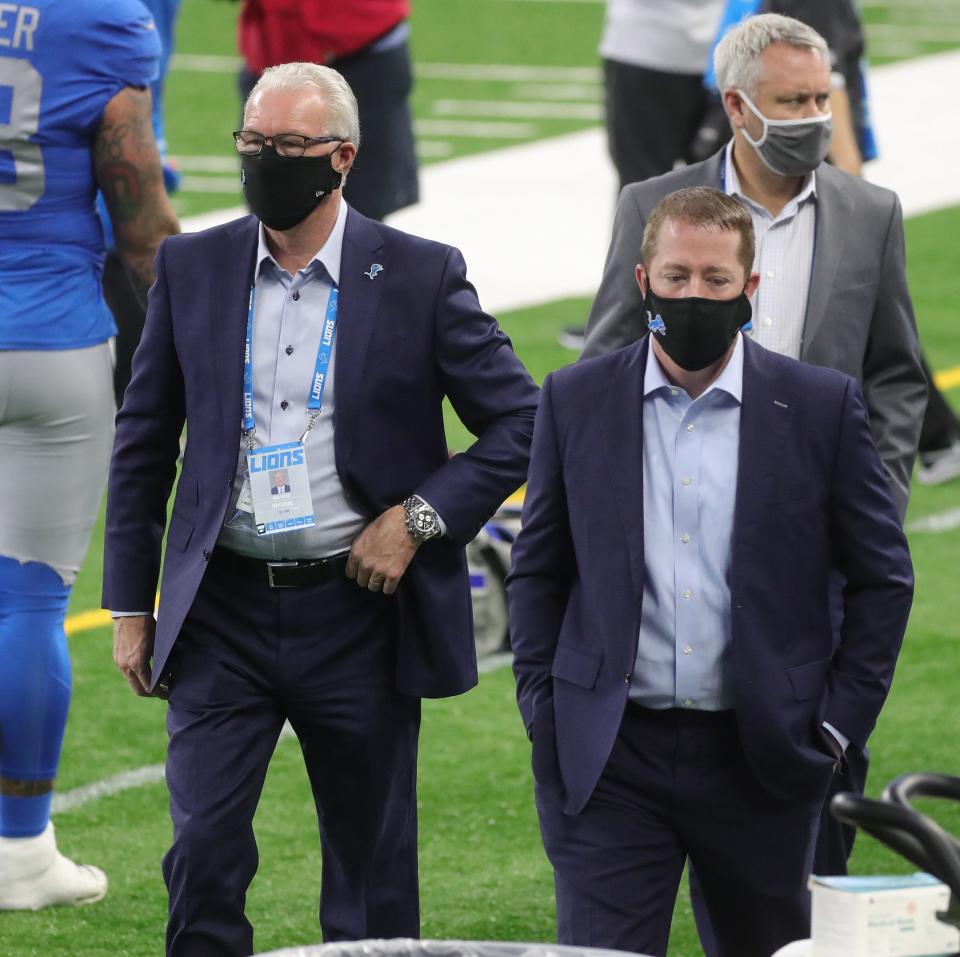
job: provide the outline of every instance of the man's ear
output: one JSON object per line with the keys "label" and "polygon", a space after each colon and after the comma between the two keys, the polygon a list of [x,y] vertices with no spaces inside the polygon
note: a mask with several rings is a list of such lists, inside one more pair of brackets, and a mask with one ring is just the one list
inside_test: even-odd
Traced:
{"label": "man's ear", "polygon": [[648,275],[643,264],[637,264],[635,271],[636,279],[643,296],[646,297],[649,287]]}
{"label": "man's ear", "polygon": [[756,291],[760,282],[760,276],[759,272],[751,272],[748,278],[744,291],[748,298],[752,297]]}
{"label": "man's ear", "polygon": [[341,144],[335,155],[333,164],[335,169],[342,174],[346,175],[352,167],[357,151],[356,145],[348,141]]}
{"label": "man's ear", "polygon": [[722,99],[724,108],[732,127],[736,130],[742,128],[746,125],[746,116],[747,108],[740,93],[734,89],[729,89],[724,91]]}

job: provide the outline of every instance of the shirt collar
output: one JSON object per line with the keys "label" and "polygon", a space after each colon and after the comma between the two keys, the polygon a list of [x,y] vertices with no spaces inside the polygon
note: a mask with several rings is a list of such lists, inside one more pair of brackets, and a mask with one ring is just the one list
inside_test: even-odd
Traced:
{"label": "shirt collar", "polygon": [[[735,196],[756,207],[756,203],[743,193],[733,160],[733,151],[734,141],[732,138],[726,146],[724,156],[724,176],[725,190],[728,195]],[[785,209],[793,204],[797,207],[809,198],[816,198],[816,171],[812,171],[804,179],[799,193],[786,205]]]}
{"label": "shirt collar", "polygon": [[[724,391],[738,403],[742,402],[742,392],[744,357],[743,337],[738,331],[732,355],[720,375],[708,388],[700,398],[715,390]],[[656,357],[652,339],[648,348],[647,360],[644,375],[643,393],[645,398],[661,389],[675,390],[679,387],[670,382]]]}
{"label": "shirt collar", "polygon": [[[335,284],[339,285],[343,241],[348,208],[347,202],[341,197],[337,218],[329,236],[324,244],[302,271],[306,273],[313,269],[316,262],[321,263]],[[271,262],[278,271],[282,269],[271,254],[267,245],[265,229],[261,221],[258,228],[258,241],[256,275],[259,276],[266,261]]]}

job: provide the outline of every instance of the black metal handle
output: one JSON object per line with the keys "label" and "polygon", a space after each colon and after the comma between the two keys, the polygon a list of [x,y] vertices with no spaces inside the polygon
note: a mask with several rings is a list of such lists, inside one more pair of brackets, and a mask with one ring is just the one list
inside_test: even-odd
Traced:
{"label": "black metal handle", "polygon": [[[861,828],[949,886],[954,895],[960,898],[960,844],[934,822],[907,805],[886,800],[878,801],[847,792],[835,796],[831,803],[831,811],[837,819]],[[907,788],[905,794],[921,792]]]}
{"label": "black metal handle", "polygon": [[900,775],[889,783],[884,790],[882,800],[910,807],[912,797],[922,797],[941,798],[960,802],[960,777],[930,772],[918,772]]}

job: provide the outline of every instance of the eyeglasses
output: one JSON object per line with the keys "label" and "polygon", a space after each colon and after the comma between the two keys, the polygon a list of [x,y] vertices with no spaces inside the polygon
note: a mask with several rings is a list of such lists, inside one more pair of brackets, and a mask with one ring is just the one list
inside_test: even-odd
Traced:
{"label": "eyeglasses", "polygon": [[260,154],[266,141],[270,140],[277,154],[282,157],[289,158],[298,158],[303,156],[306,149],[315,144],[337,143],[341,144],[345,142],[344,138],[335,136],[309,137],[297,134],[285,133],[277,134],[271,137],[266,137],[261,133],[245,130],[240,130],[233,133],[236,150],[241,154],[251,156]]}

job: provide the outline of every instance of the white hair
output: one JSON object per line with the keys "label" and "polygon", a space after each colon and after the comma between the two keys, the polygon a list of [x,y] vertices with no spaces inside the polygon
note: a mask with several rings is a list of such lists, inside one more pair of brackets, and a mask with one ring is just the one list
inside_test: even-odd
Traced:
{"label": "white hair", "polygon": [[721,94],[730,89],[743,90],[750,98],[755,96],[762,69],[760,59],[764,51],[774,43],[781,42],[797,48],[811,50],[819,53],[829,68],[830,62],[829,51],[825,39],[809,26],[795,19],[777,14],[770,13],[749,17],[727,33],[718,44],[714,53],[714,69],[717,85]]}
{"label": "white hair", "polygon": [[326,104],[328,116],[328,134],[343,138],[360,148],[360,126],[356,99],[350,87],[341,74],[332,68],[309,62],[292,62],[266,68],[247,98],[245,106],[257,95],[266,91],[307,90],[318,92]]}

